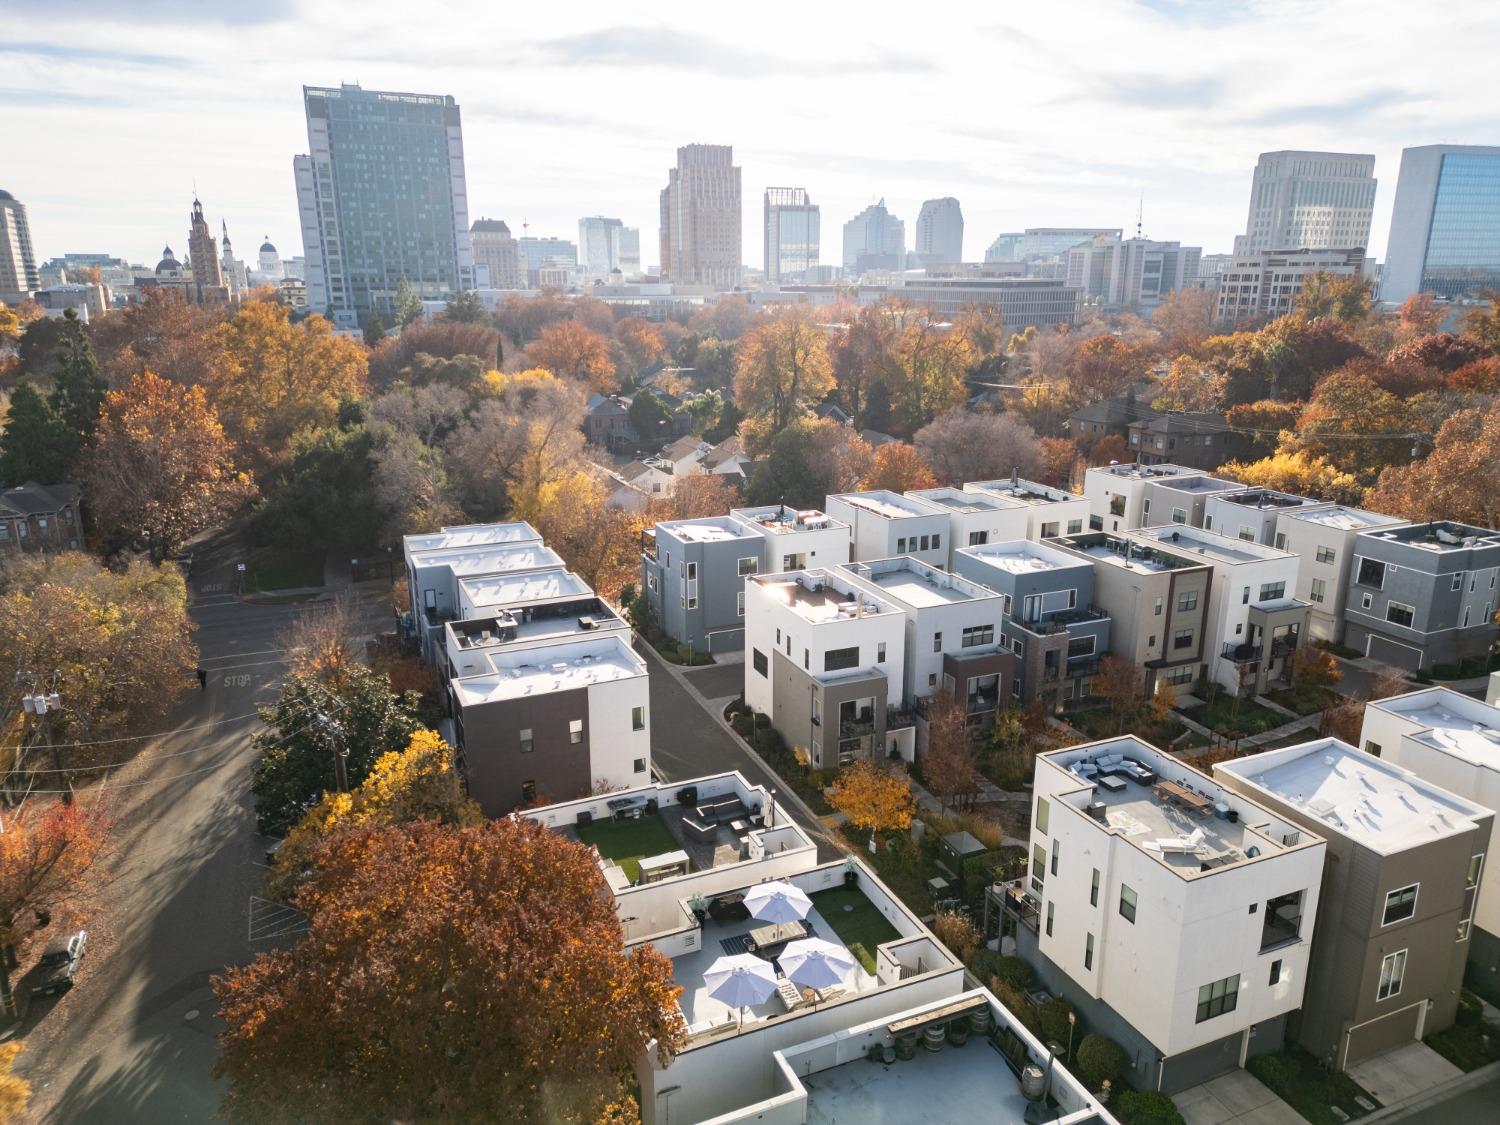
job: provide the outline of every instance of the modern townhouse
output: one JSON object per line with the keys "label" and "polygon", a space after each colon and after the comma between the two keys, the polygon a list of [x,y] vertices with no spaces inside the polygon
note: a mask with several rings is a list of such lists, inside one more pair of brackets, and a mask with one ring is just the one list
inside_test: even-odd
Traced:
{"label": "modern townhouse", "polygon": [[[1005,616],[1003,596],[986,586],[906,556],[889,559],[848,563],[838,569],[851,577],[855,585],[894,605],[905,617],[904,662],[902,704],[924,715],[926,701],[943,689],[964,706],[970,722],[979,727],[993,722],[996,709],[1009,704],[1008,688],[1015,675],[1015,658],[1002,643]],[[925,747],[925,721],[918,721],[917,735]]]}
{"label": "modern townhouse", "polygon": [[500,612],[513,609],[523,618],[529,618],[534,606],[565,605],[595,597],[593,590],[582,578],[559,565],[542,569],[513,571],[460,579],[457,620],[464,620],[495,615]]}
{"label": "modern townhouse", "polygon": [[542,641],[584,639],[597,634],[618,632],[630,640],[630,626],[607,601],[590,591],[581,597],[551,600],[500,609],[490,614],[446,622],[444,626],[444,653],[438,669],[444,681],[489,671],[488,653],[508,646],[533,644]]}
{"label": "modern townhouse", "polygon": [[849,558],[849,526],[816,510],[797,510],[779,504],[732,510],[729,515],[659,523],[642,534],[642,592],[665,634],[698,652],[722,653],[742,650],[744,643],[744,577],[757,573],[773,573],[835,565]]}
{"label": "modern townhouse", "polygon": [[[688,1042],[664,1064],[648,1049],[637,1065],[642,1119],[649,1125],[868,1119],[877,1112],[894,1119],[958,1119],[966,1107],[982,1106],[984,1115],[1006,1121],[1113,1122],[1086,1092],[987,992],[965,989],[962,966],[858,858],[819,864],[814,845],[770,793],[733,772],[679,783],[650,785],[530,811],[530,818],[597,849],[603,880],[614,896],[628,950],[650,943],[671,960]],[[840,946],[855,964],[837,982],[817,989],[801,987],[771,959],[801,934]],[[764,1001],[737,1006],[714,997],[708,978],[716,960],[747,951],[769,962],[776,983]],[[770,925],[753,917],[746,895],[770,880],[789,884],[811,899],[803,922]],[[622,828],[633,841],[653,832],[663,850],[659,855],[626,856],[617,845]],[[1029,1110],[1015,1075],[1034,1066],[1029,1084],[1047,1086],[1047,1101]],[[1000,1054],[944,1049],[973,1035],[993,1042]],[[879,1081],[878,1112],[863,1086]]]}
{"label": "modern townhouse", "polygon": [[738,519],[728,515],[661,523],[642,533],[642,594],[664,633],[697,652],[721,653],[739,650],[744,644],[745,607],[744,577],[764,570],[764,536]]}
{"label": "modern townhouse", "polygon": [[1343,644],[1345,630],[1345,607],[1357,536],[1364,530],[1400,527],[1406,522],[1396,518],[1342,505],[1288,508],[1278,515],[1275,545],[1300,557],[1295,597],[1310,604],[1309,628],[1312,638]]}
{"label": "modern townhouse", "polygon": [[1215,569],[1209,593],[1210,607],[1203,653],[1205,675],[1225,688],[1241,694],[1260,694],[1277,684],[1290,684],[1295,650],[1306,640],[1310,606],[1295,597],[1299,557],[1275,548],[1228,537],[1194,527],[1170,525],[1143,529],[1131,534],[1130,539],[1202,559]]}
{"label": "modern townhouse", "polygon": [[910,761],[914,754],[914,722],[901,711],[904,696],[906,616],[894,603],[855,582],[846,572],[832,568],[747,577],[745,700],[754,713],[765,715],[788,745],[806,752],[814,768],[837,768],[865,756],[885,757],[894,750]]}
{"label": "modern townhouse", "polygon": [[1218,763],[1214,775],[1226,786],[1327,841],[1327,860],[1315,911],[1311,903],[1296,903],[1291,914],[1316,919],[1302,1012],[1293,1022],[1292,1035],[1317,1058],[1337,1070],[1452,1025],[1463,979],[1478,876],[1491,835],[1494,813],[1422,780],[1410,772],[1331,738]]}
{"label": "modern townhouse", "polygon": [[77,550],[82,542],[81,491],[78,485],[64,483],[45,486],[32,482],[0,491],[0,550],[37,551]]}
{"label": "modern townhouse", "polygon": [[1028,506],[1013,498],[950,487],[908,491],[905,495],[946,510],[949,515],[949,559],[947,564],[951,567],[954,554],[965,547],[1027,538],[1030,514]]}
{"label": "modern townhouse", "polygon": [[1206,499],[1217,493],[1242,490],[1242,484],[1179,465],[1166,463],[1157,465],[1121,464],[1091,467],[1085,472],[1084,492],[1089,502],[1089,529],[1118,533],[1145,527],[1172,524],[1203,527]]}
{"label": "modern townhouse", "polygon": [[1089,513],[1089,501],[1084,496],[1022,478],[1015,474],[1009,479],[969,482],[963,486],[964,491],[1018,502],[1026,506],[1028,514],[1025,538],[1040,541],[1062,535],[1081,533],[1085,530]]}
{"label": "modern townhouse", "polygon": [[[1417,777],[1490,811],[1500,810],[1500,708],[1446,688],[1433,688],[1366,704],[1359,745],[1366,753],[1410,771]],[[1500,864],[1485,859],[1500,847],[1500,823],[1492,823],[1488,843],[1470,859],[1465,878],[1465,892],[1477,891],[1477,898],[1466,903],[1458,923],[1457,940],[1467,942],[1468,982],[1493,1003],[1500,1003]]]}
{"label": "modern townhouse", "polygon": [[1058,711],[1070,701],[1087,697],[1100,657],[1110,649],[1110,618],[1094,601],[1094,563],[1050,544],[1016,540],[966,548],[955,552],[953,571],[995,591],[1004,599],[1001,644],[1009,648],[1017,662],[1008,697],[1023,704],[1041,700],[1050,711]]}
{"label": "modern townhouse", "polygon": [[1209,654],[1209,615],[1214,587],[1212,564],[1204,558],[1158,544],[1142,543],[1126,537],[1095,532],[1056,539],[1045,544],[1091,564],[1094,569],[1094,600],[1110,621],[1110,653],[1145,668],[1145,689],[1152,692],[1164,681],[1180,696],[1190,693]]}
{"label": "modern townhouse", "polygon": [[950,532],[948,512],[945,508],[885,490],[826,496],[826,510],[828,515],[847,524],[850,529],[850,557],[846,561],[865,561],[908,554],[934,566],[945,567],[948,561]]}
{"label": "modern townhouse", "polygon": [[538,540],[412,552],[408,560],[408,594],[412,597],[413,631],[420,642],[423,662],[434,663],[441,642],[443,622],[460,616],[459,583],[465,578],[523,571],[558,568],[564,566],[562,558]]}
{"label": "modern townhouse", "polygon": [[456,750],[469,793],[489,817],[498,817],[538,800],[564,800],[589,793],[601,785],[616,788],[648,781],[651,758],[648,669],[643,659],[632,650],[627,632],[610,631],[583,638],[568,637],[502,645],[482,652],[479,669],[450,680]]}
{"label": "modern townhouse", "polygon": [[1343,643],[1369,656],[1403,668],[1419,670],[1487,655],[1496,640],[1497,577],[1500,573],[1500,532],[1449,522],[1432,522],[1364,531],[1355,537],[1351,574],[1344,603],[1345,633]]}
{"label": "modern townhouse", "polygon": [[1223,492],[1208,496],[1205,501],[1202,528],[1229,537],[1285,549],[1280,523],[1287,514],[1322,510],[1335,506],[1331,503],[1265,488],[1247,488],[1239,491]]}
{"label": "modern townhouse", "polygon": [[1288,1016],[1302,1006],[1326,848],[1320,836],[1134,737],[1127,736],[1041,754],[1036,760],[1029,872],[1023,880],[1005,887],[1004,908],[1015,918],[1018,953],[1032,963],[1045,989],[1077,1005],[1085,1022],[1124,1046],[1130,1082],[1138,1088],[1174,1093],[1244,1065],[1247,1057],[1280,1050]]}

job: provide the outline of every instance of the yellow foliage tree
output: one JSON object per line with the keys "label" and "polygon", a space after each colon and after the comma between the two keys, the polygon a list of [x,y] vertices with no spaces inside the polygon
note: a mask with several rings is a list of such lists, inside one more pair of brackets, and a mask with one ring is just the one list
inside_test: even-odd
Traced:
{"label": "yellow foliage tree", "polygon": [[908,437],[943,412],[964,401],[964,377],[979,359],[978,354],[968,334],[951,330],[937,318],[924,313],[913,314],[897,311],[897,323],[904,322],[894,344],[887,385],[892,413],[892,431]]}
{"label": "yellow foliage tree", "polygon": [[14,1059],[26,1048],[23,1041],[0,1043],[0,1122],[18,1121],[26,1109],[31,1095],[31,1088],[29,1083],[14,1073]]}
{"label": "yellow foliage tree", "polygon": [[318,845],[334,832],[358,826],[385,827],[426,819],[461,827],[480,824],[486,819],[476,803],[464,796],[454,766],[454,752],[437,733],[423,728],[412,735],[406,749],[381,755],[364,781],[351,793],[329,792],[303,816],[278,849],[275,868],[267,886],[271,896],[287,899],[306,876]]}
{"label": "yellow foliage tree", "polygon": [[581,469],[559,479],[548,481],[512,494],[511,518],[530,521],[547,543],[563,557],[569,567],[604,596],[616,597],[624,584],[640,573],[636,519],[609,503],[610,491],[597,475]]}
{"label": "yellow foliage tree", "polygon": [[1353,474],[1343,471],[1324,459],[1305,451],[1279,453],[1253,462],[1228,462],[1218,470],[1223,476],[1251,485],[1275,489],[1341,503],[1360,503],[1364,490]]}
{"label": "yellow foliage tree", "polygon": [[863,758],[856,761],[840,773],[833,785],[829,797],[832,807],[845,815],[854,826],[873,831],[905,830],[910,827],[915,807],[909,779],[903,767],[888,770],[871,759]]}
{"label": "yellow foliage tree", "polygon": [[823,399],[835,385],[826,332],[803,307],[792,306],[780,310],[749,333],[741,342],[737,355],[734,391],[736,405],[744,412],[763,446],[815,404]]}

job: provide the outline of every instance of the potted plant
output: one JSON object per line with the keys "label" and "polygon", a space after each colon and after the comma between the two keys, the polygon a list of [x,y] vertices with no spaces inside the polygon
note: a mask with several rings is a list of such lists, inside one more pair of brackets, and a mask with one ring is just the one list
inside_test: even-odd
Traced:
{"label": "potted plant", "polygon": [[690,898],[687,904],[701,927],[706,920],[708,909],[708,901],[703,895],[694,893]]}
{"label": "potted plant", "polygon": [[853,857],[847,857],[844,863],[843,880],[846,886],[852,886],[857,883],[859,875]]}

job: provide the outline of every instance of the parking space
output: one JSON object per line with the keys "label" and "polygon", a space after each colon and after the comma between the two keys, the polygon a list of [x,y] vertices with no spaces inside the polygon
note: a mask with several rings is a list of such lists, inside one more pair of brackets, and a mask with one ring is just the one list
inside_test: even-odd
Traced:
{"label": "parking space", "polygon": [[1360,1062],[1347,1071],[1358,1084],[1373,1095],[1384,1105],[1390,1105],[1424,1092],[1461,1075],[1461,1070],[1422,1042],[1415,1041]]}
{"label": "parking space", "polygon": [[733,698],[743,694],[745,669],[743,661],[684,670],[688,682],[703,699],[710,700]]}
{"label": "parking space", "polygon": [[1236,1070],[1173,1096],[1172,1100],[1181,1113],[1186,1125],[1305,1125],[1303,1118],[1260,1081],[1244,1070]]}

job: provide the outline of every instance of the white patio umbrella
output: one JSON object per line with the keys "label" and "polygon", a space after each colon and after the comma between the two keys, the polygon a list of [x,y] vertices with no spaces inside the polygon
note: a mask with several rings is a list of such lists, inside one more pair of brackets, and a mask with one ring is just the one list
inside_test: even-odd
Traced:
{"label": "white patio umbrella", "polygon": [[808,938],[789,943],[778,958],[778,962],[789,978],[796,984],[816,989],[828,988],[841,983],[854,968],[855,960],[842,946],[819,938]]}
{"label": "white patio umbrella", "polygon": [[812,908],[811,900],[800,888],[786,882],[776,881],[759,884],[745,893],[743,904],[757,920],[775,923],[782,923],[802,920]]}
{"label": "white patio umbrella", "polygon": [[716,959],[703,976],[710,996],[741,1011],[746,1006],[765,1002],[777,989],[775,971],[771,964],[751,954],[726,955]]}

